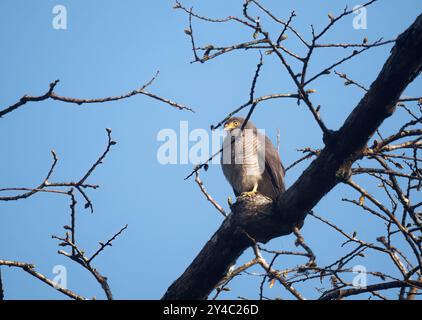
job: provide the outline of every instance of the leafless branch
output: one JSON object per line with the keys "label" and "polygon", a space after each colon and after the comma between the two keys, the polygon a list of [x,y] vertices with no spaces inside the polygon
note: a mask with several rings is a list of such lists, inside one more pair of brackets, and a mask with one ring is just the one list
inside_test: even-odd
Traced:
{"label": "leafless branch", "polygon": [[171,106],[180,110],[184,110],[193,111],[192,109],[173,101],[166,98],[161,97],[155,94],[148,92],[145,90],[153,81],[157,76],[159,72],[148,82],[140,88],[119,96],[114,96],[102,98],[89,99],[75,98],[62,96],[55,93],[54,90],[60,80],[56,80],[50,83],[48,91],[44,94],[39,96],[24,95],[19,101],[0,111],[0,118],[9,113],[21,107],[29,102],[37,102],[44,101],[50,99],[68,103],[80,105],[85,104],[102,103],[126,99],[136,95],[145,95],[165,103]]}
{"label": "leafless branch", "polygon": [[27,273],[40,280],[60,292],[73,299],[78,300],[85,300],[85,299],[82,295],[77,294],[70,290],[62,287],[42,274],[38,272],[35,270],[35,266],[32,264],[14,261],[4,260],[0,260],[0,265],[19,268],[23,270]]}
{"label": "leafless branch", "polygon": [[196,171],[195,174],[195,181],[198,185],[201,191],[205,196],[208,201],[225,217],[227,216],[226,212],[225,211],[212,197],[206,190],[201,179],[200,180],[199,171]]}

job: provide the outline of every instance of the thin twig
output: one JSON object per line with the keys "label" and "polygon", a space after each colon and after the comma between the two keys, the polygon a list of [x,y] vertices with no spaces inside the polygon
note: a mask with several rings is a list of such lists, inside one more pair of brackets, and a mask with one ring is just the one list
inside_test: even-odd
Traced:
{"label": "thin twig", "polygon": [[68,289],[62,287],[42,274],[38,272],[35,270],[35,266],[32,264],[14,261],[4,260],[0,260],[0,265],[2,265],[12,267],[20,268],[29,274],[37,278],[48,285],[71,298],[77,300],[87,300],[83,296],[79,295]]}
{"label": "thin twig", "polygon": [[202,181],[199,176],[199,171],[196,171],[195,174],[195,181],[199,187],[201,191],[205,196],[208,201],[211,202],[214,207],[225,217],[227,217],[227,215],[225,211],[212,197],[206,190],[204,186]]}

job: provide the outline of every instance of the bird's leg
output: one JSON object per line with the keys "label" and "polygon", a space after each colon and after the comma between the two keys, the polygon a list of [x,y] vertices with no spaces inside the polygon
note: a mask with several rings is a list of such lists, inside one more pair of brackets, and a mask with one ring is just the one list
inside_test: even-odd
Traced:
{"label": "bird's leg", "polygon": [[254,185],[253,189],[252,190],[247,192],[244,192],[240,195],[244,196],[248,196],[247,197],[253,196],[257,193],[258,187],[258,183],[257,181]]}

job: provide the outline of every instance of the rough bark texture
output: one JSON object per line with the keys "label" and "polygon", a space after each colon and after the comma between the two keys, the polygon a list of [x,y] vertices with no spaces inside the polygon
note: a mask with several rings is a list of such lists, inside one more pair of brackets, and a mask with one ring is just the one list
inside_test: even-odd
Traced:
{"label": "rough bark texture", "polygon": [[360,156],[368,141],[383,121],[393,114],[397,101],[404,90],[417,76],[422,71],[422,14],[398,39],[382,70],[367,93],[346,120],[341,128],[324,138],[326,145],[319,155],[302,174],[294,184],[274,202],[262,196],[250,197],[239,197],[230,214],[187,269],[168,289],[162,299],[205,299],[225,274],[228,269],[251,243],[249,236],[260,242],[266,242],[276,237],[290,234],[293,226],[302,224],[308,212],[338,183],[349,177],[351,166]]}

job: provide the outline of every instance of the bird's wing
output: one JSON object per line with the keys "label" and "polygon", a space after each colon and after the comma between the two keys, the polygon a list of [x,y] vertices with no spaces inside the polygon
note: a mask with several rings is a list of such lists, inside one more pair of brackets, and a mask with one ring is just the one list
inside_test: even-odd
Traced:
{"label": "bird's wing", "polygon": [[285,190],[284,180],[285,170],[282,164],[278,151],[274,147],[270,139],[266,135],[265,140],[265,169],[269,176],[274,187],[281,192],[284,192]]}

